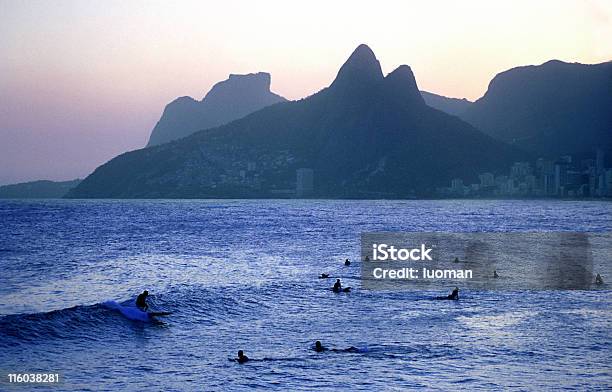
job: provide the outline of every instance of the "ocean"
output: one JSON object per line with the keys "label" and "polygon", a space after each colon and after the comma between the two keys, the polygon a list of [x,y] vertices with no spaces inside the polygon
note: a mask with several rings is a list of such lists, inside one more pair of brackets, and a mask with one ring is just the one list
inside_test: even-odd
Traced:
{"label": "ocean", "polygon": [[[375,291],[362,289],[360,279],[360,236],[362,232],[397,231],[453,232],[612,231],[612,203],[600,201],[517,201],[473,200],[417,201],[244,200],[2,200],[0,208],[0,390],[137,391],[147,390],[180,391],[265,389],[280,390],[503,390],[609,390],[612,386],[612,276],[606,276],[602,291],[462,291],[460,301],[433,301],[432,296],[449,294],[447,286],[433,291]],[[150,291],[149,305],[154,309],[173,312],[150,322],[135,320],[127,311],[142,290]],[[8,383],[8,373],[59,373],[58,385]],[[332,293],[333,279],[317,279],[319,273],[328,273],[354,289],[349,293]],[[240,349],[252,360],[242,365],[232,360]],[[312,349],[317,339],[330,350],[318,353]],[[343,266],[346,258],[353,261],[349,267]]]}

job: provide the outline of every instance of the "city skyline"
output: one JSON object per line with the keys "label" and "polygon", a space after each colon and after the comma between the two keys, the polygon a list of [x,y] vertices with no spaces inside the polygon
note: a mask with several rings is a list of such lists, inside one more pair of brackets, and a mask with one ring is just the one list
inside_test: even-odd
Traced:
{"label": "city skyline", "polygon": [[437,197],[466,197],[470,198],[489,197],[503,197],[570,198],[603,198],[612,196],[612,169],[605,166],[605,152],[599,148],[592,157],[588,157],[578,160],[572,155],[564,155],[555,160],[539,158],[534,162],[524,161],[518,161],[513,163],[508,172],[495,175],[489,172],[479,173],[477,182],[465,183],[463,178],[455,178],[451,180],[450,187],[437,189]]}

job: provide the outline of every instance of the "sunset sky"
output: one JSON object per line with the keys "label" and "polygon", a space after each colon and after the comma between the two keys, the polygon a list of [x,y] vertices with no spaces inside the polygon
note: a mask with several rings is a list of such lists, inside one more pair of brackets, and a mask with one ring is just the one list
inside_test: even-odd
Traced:
{"label": "sunset sky", "polygon": [[86,176],[96,167],[119,153],[143,147],[165,104],[179,96],[189,95],[200,100],[214,83],[228,77],[228,73],[271,72],[273,91],[290,99],[305,97],[330,84],[338,69],[358,44],[366,43],[374,50],[386,74],[402,63],[412,66],[420,89],[452,97],[465,97],[473,101],[483,95],[493,75],[518,65],[539,64],[554,58],[569,62],[596,63],[612,60],[612,1],[311,1],[76,1],[34,1],[0,0],[0,184],[39,179],[63,180]]}

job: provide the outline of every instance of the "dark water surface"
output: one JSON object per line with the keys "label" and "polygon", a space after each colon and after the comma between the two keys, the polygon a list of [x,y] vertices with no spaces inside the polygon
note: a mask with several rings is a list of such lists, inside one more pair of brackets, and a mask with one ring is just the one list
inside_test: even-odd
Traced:
{"label": "dark water surface", "polygon": [[[364,231],[612,231],[612,203],[555,201],[9,201],[0,202],[0,390],[52,389],[48,387],[7,385],[6,373],[41,372],[61,374],[61,390],[230,390],[251,387],[284,390],[371,390],[419,388],[437,390],[495,390],[512,387],[525,390],[604,390],[612,386],[612,292],[608,284],[600,291],[463,292],[461,301],[430,301],[433,292],[374,292],[360,289],[359,237]],[[161,322],[133,321],[107,300],[130,306],[141,290],[149,289],[153,308],[174,311]],[[348,294],[335,294],[329,290],[334,281],[317,279],[320,272],[327,272],[356,289]],[[240,348],[255,361],[240,365],[229,360]],[[315,340],[338,350],[319,353],[310,350]],[[356,261],[348,268],[341,264],[346,257]],[[354,345],[358,350],[341,351]]]}

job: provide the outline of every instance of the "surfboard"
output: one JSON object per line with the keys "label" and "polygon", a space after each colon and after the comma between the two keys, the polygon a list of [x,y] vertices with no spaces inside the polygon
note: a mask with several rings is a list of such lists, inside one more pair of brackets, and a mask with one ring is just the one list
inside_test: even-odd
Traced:
{"label": "surfboard", "polygon": [[172,314],[172,312],[166,311],[158,311],[156,312],[147,312],[149,316],[153,317],[158,316],[164,316]]}
{"label": "surfboard", "polygon": [[170,314],[173,312],[163,311],[149,312],[143,311],[138,308],[130,306],[124,306],[114,301],[108,301],[103,303],[103,305],[109,308],[119,311],[122,315],[131,320],[147,322],[151,321],[152,317],[161,316],[165,316]]}
{"label": "surfboard", "polygon": [[346,288],[342,288],[338,291],[334,290],[334,288],[331,288],[331,290],[337,293],[346,292],[350,292],[352,288],[350,287],[344,287]]}

